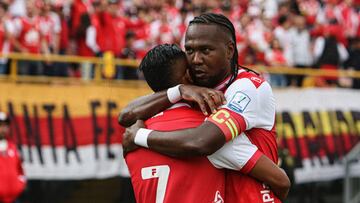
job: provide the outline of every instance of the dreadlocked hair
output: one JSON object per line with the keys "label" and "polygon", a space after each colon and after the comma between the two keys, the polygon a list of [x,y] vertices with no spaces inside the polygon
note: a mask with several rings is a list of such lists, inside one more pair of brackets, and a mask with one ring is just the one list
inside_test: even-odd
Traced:
{"label": "dreadlocked hair", "polygon": [[226,84],[227,88],[236,78],[238,73],[239,67],[249,72],[253,72],[257,75],[260,75],[258,73],[246,67],[242,66],[238,64],[238,52],[236,46],[236,40],[235,29],[231,21],[226,17],[224,15],[212,13],[204,13],[199,16],[195,17],[192,21],[190,21],[189,25],[196,24],[212,24],[221,26],[227,28],[230,32],[233,43],[235,48],[233,56],[231,60],[231,71],[232,75],[227,85]]}
{"label": "dreadlocked hair", "polygon": [[192,21],[190,21],[189,25],[196,24],[212,24],[221,26],[227,28],[230,32],[232,40],[233,43],[235,48],[233,56],[231,60],[231,71],[232,75],[228,84],[226,85],[228,86],[235,80],[238,72],[238,66],[239,68],[238,59],[238,52],[236,46],[236,42],[235,29],[231,21],[226,17],[224,15],[212,13],[204,13],[199,16],[195,17]]}

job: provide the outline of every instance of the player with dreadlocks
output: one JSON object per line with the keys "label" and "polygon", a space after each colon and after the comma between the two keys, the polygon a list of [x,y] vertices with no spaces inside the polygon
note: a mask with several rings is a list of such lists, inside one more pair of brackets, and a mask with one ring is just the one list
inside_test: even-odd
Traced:
{"label": "player with dreadlocks", "polygon": [[253,72],[241,67],[238,71],[235,31],[233,25],[225,16],[213,13],[200,15],[190,22],[185,38],[185,46],[186,54],[190,67],[190,74],[195,85],[212,88],[224,92],[226,103],[216,109],[217,104],[223,99],[215,91],[188,85],[179,85],[171,88],[166,91],[159,92],[130,104],[121,114],[119,122],[124,125],[132,124],[138,119],[145,119],[154,114],[148,114],[143,112],[153,113],[166,107],[183,99],[197,102],[202,110],[206,115],[206,103],[213,113],[198,127],[179,131],[163,132],[148,130],[139,122],[127,129],[124,135],[123,144],[126,150],[131,150],[135,144],[163,154],[174,156],[188,156],[211,155],[207,158],[217,167],[234,169],[227,171],[225,202],[281,202],[266,186],[245,174],[249,174],[256,177],[262,176],[266,183],[277,183],[278,188],[271,188],[281,198],[286,198],[290,183],[288,179],[283,179],[278,176],[266,176],[266,170],[253,170],[260,160],[266,156],[276,163],[278,159],[275,129],[275,102],[270,85],[263,79]]}

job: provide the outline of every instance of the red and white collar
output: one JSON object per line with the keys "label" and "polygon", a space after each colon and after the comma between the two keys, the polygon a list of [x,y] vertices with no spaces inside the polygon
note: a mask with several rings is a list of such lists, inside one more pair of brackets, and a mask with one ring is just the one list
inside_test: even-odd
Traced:
{"label": "red and white collar", "polygon": [[[229,76],[218,85],[213,89],[215,89],[220,91],[224,90],[225,87],[229,81],[231,77],[231,75]],[[241,69],[239,70],[237,75],[238,75],[243,72],[245,72],[245,70],[243,69]]]}

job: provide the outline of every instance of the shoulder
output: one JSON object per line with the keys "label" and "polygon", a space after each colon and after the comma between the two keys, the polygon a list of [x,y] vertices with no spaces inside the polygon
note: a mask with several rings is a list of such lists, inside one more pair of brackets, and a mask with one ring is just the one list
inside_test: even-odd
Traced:
{"label": "shoulder", "polygon": [[225,93],[225,97],[230,101],[234,100],[234,98],[237,103],[242,103],[247,104],[251,101],[259,100],[265,99],[272,95],[272,89],[269,83],[263,78],[251,72],[243,71],[238,76],[234,82],[228,88]]}
{"label": "shoulder", "polygon": [[199,125],[204,121],[205,117],[201,112],[192,108],[187,104],[181,103],[177,103],[179,104],[176,104],[172,107],[154,116],[146,121],[146,126],[152,129],[161,130],[173,130],[193,127],[197,127]]}
{"label": "shoulder", "polygon": [[253,88],[257,89],[262,85],[265,83],[267,83],[265,79],[258,75],[254,73],[242,70],[238,75],[235,81],[231,84],[229,88],[232,86],[236,86],[236,87],[240,86],[243,88],[249,88],[253,89]]}

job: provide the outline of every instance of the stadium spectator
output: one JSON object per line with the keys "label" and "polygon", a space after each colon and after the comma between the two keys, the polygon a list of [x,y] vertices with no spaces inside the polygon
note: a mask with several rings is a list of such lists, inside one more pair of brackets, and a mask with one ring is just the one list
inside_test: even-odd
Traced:
{"label": "stadium spectator", "polygon": [[[129,30],[126,34],[125,39],[125,47],[122,51],[120,58],[125,59],[136,59],[137,53],[136,55],[136,51],[134,48],[135,37],[136,37],[134,32],[130,31]],[[134,67],[124,66],[120,66],[122,67],[117,67],[117,74],[116,78],[118,79],[122,77],[124,77],[122,79],[130,80],[134,80],[139,78],[138,75],[138,71]]]}
{"label": "stadium spectator", "polygon": [[336,11],[338,11],[336,14],[336,18],[341,26],[345,32],[345,36],[349,39],[356,37],[357,32],[359,25],[359,15],[358,11],[357,13],[353,4],[353,0],[343,0],[341,3],[336,6]]}
{"label": "stadium spectator", "polygon": [[[61,29],[61,21],[59,15],[51,10],[51,3],[46,1],[42,2],[40,1],[38,4],[40,12],[39,13],[39,27],[40,33],[44,38],[48,47],[46,49],[46,54],[54,54],[59,55],[59,44]],[[58,63],[44,62],[44,74],[50,76],[66,76],[67,74],[66,70],[59,67]]]}
{"label": "stadium spectator", "polygon": [[[271,66],[288,67],[288,62],[286,58],[283,50],[279,42],[276,38],[272,40],[270,47],[270,49],[266,51],[265,58],[267,63]],[[270,74],[270,82],[272,86],[277,87],[285,87],[287,84],[287,80],[285,76],[281,74]]]}
{"label": "stadium spectator", "polygon": [[[87,57],[91,57],[97,55],[99,55],[100,49],[99,45],[97,43],[96,39],[97,31],[95,27],[91,24],[91,20],[89,14],[87,13],[83,13],[80,18],[80,23],[76,30],[75,38],[77,43],[77,51],[78,55]],[[91,63],[87,62],[82,62],[84,63],[80,64],[81,68],[81,77],[85,80],[87,80],[93,77],[94,73],[93,67]]]}
{"label": "stadium spectator", "polygon": [[[338,42],[337,37],[337,30],[333,26],[329,25],[324,30],[324,35],[317,38],[315,42],[314,49],[314,55],[316,62],[317,67],[324,70],[335,70],[339,69],[342,65],[348,58],[348,52],[342,43]],[[318,81],[319,85],[332,86],[337,86],[338,84],[337,77],[320,77]]]}
{"label": "stadium spectator", "polygon": [[[59,39],[55,41],[55,43],[54,47],[58,47],[58,54],[61,55],[71,54],[69,46],[70,46],[69,38],[70,36],[68,24],[67,19],[64,12],[64,2],[59,1],[53,4],[52,5],[52,10],[59,18],[60,28]],[[69,72],[70,72],[68,63],[55,63],[55,69],[56,75],[61,76],[69,76]]]}
{"label": "stadium spectator", "polygon": [[[273,36],[277,37],[283,48],[290,66],[303,66],[294,61],[297,57],[292,53],[294,45],[289,45],[289,31],[292,27],[292,15],[300,15],[306,18],[306,25],[302,32],[307,32],[311,33],[310,46],[313,47],[316,38],[323,35],[324,30],[335,21],[339,22],[336,26],[336,39],[349,49],[348,40],[360,35],[359,12],[356,8],[357,3],[352,0],[301,0],[284,0],[280,1],[270,0],[263,1],[257,0],[246,1],[190,0],[151,1],[145,0],[130,1],[108,0],[94,0],[52,1],[32,0],[28,1],[20,0],[4,0],[10,4],[10,10],[7,14],[15,16],[15,22],[19,19],[26,18],[29,9],[25,5],[32,1],[34,5],[52,5],[60,19],[60,45],[53,42],[42,43],[39,53],[47,53],[47,49],[55,51],[50,53],[65,53],[59,50],[67,50],[66,54],[76,54],[78,42],[75,36],[80,23],[81,14],[88,13],[91,17],[91,23],[95,28],[97,34],[94,41],[100,47],[94,56],[101,56],[106,51],[112,51],[116,57],[120,57],[125,47],[125,34],[129,29],[136,34],[134,45],[138,59],[142,58],[149,49],[158,44],[165,43],[175,43],[183,47],[184,41],[184,32],[186,25],[193,17],[207,11],[224,14],[232,21],[237,31],[237,39],[239,51],[239,62],[257,65],[265,63],[265,53]],[[69,72],[67,67],[58,68],[55,62],[51,69],[59,73],[49,74],[64,76]],[[36,18],[43,19],[45,6],[41,6],[41,11],[30,11]],[[30,52],[15,41],[12,46],[19,52]],[[294,76],[287,81],[296,86],[302,77]],[[41,66],[37,68],[31,68],[31,74],[43,74]],[[41,38],[49,39],[46,32]],[[24,64],[29,67],[30,62]],[[312,53],[310,58],[315,58]],[[39,29],[45,26],[39,25]],[[28,70],[23,74],[28,74]]]}
{"label": "stadium spectator", "polygon": [[[96,56],[102,56],[105,51],[110,50],[111,50],[112,46],[112,42],[109,41],[111,40],[107,40],[107,35],[111,35],[108,37],[110,38],[114,36],[111,36],[112,32],[108,33],[107,34],[104,28],[104,30],[102,29],[106,26],[106,22],[108,25],[112,22],[109,22],[110,19],[105,19],[105,17],[109,17],[109,16],[105,14],[106,6],[107,5],[103,5],[102,1],[98,0],[95,0],[91,2],[93,7],[92,6],[93,11],[88,13],[91,15],[91,24],[94,26],[95,30],[95,34],[92,38],[92,43],[96,43],[97,44],[99,49],[98,50],[94,50],[92,51],[96,51]],[[111,28],[109,27],[111,26],[107,26],[107,29]]]}
{"label": "stadium spectator", "polygon": [[92,8],[91,1],[78,0],[74,0],[71,5],[71,16],[70,14],[71,22],[71,26],[70,28],[71,32],[71,36],[75,36],[76,35],[76,31],[79,26],[81,19],[82,14],[86,13],[90,13],[92,12]]}
{"label": "stadium spectator", "polygon": [[23,191],[25,187],[26,181],[23,171],[21,163],[21,159],[16,147],[16,146],[13,142],[8,136],[10,124],[10,121],[8,117],[4,112],[0,112],[0,181],[0,202],[5,203],[11,203],[15,201]]}
{"label": "stadium spectator", "polygon": [[[295,27],[291,28],[290,34],[291,40],[290,47],[292,55],[294,67],[301,69],[302,68],[310,68],[313,64],[311,45],[311,39],[310,34],[306,26],[306,18],[302,16],[296,16],[294,19],[294,23]],[[298,75],[290,76],[290,74],[287,78],[288,85],[301,87],[304,75]]]}
{"label": "stadium spectator", "polygon": [[305,16],[307,23],[308,24],[312,26],[316,23],[316,17],[321,7],[319,1],[315,0],[297,0],[297,2],[299,9],[301,15]]}
{"label": "stadium spectator", "polygon": [[[13,40],[13,44],[16,51],[23,53],[29,53],[33,54],[48,53],[48,45],[43,35],[41,34],[38,14],[39,14],[38,8],[34,1],[26,1],[26,12],[27,10],[26,16],[16,18],[14,21],[16,35],[16,39]],[[41,63],[36,61],[21,61],[19,64],[19,70],[18,70],[20,74],[31,75],[43,75],[43,67]]]}
{"label": "stadium spectator", "polygon": [[161,9],[159,15],[158,19],[151,23],[151,33],[150,33],[152,41],[155,44],[164,44],[166,43],[171,44],[175,42],[175,37],[168,18],[167,13],[165,9]]}
{"label": "stadium spectator", "polygon": [[287,64],[290,66],[294,65],[293,64],[293,60],[291,50],[292,52],[291,45],[291,38],[292,16],[288,15],[283,15],[285,16],[280,16],[278,20],[279,25],[275,28],[274,32],[275,38],[280,41],[279,42],[284,52],[284,55],[287,61]]}
{"label": "stadium spectator", "polygon": [[[13,22],[12,24],[11,18],[7,12],[8,10],[8,4],[4,3],[5,2],[0,2],[0,50],[1,54],[5,55],[11,51],[11,44],[15,30],[14,29]],[[0,57],[0,74],[4,74],[8,73],[8,61],[6,57],[2,57],[1,59]]]}
{"label": "stadium spectator", "polygon": [[[360,71],[360,38],[357,38],[352,41],[350,49],[349,58],[345,65],[347,69],[351,69],[353,70]],[[352,87],[356,89],[360,89],[360,80],[358,77],[357,79],[353,79],[352,83]]]}
{"label": "stadium spectator", "polygon": [[26,4],[26,0],[8,0],[8,3],[10,3],[9,7],[9,11],[10,15],[14,16],[15,17],[19,17],[26,16],[27,11]]}

